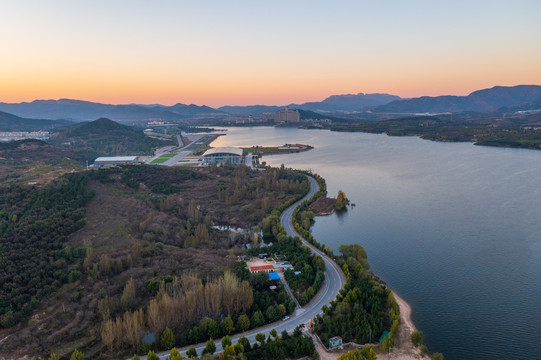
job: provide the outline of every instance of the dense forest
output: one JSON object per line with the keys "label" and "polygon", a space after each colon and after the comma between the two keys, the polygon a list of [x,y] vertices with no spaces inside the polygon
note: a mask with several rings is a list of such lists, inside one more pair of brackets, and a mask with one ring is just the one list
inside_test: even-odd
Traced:
{"label": "dense forest", "polygon": [[0,261],[2,265],[0,269],[0,282],[2,290],[0,294],[0,325],[5,328],[13,326],[25,315],[29,314],[38,304],[40,299],[56,290],[64,283],[79,280],[82,275],[79,263],[85,255],[85,248],[66,246],[67,236],[84,226],[85,205],[93,197],[93,192],[85,190],[88,179],[85,175],[75,173],[67,175],[43,188],[15,186],[0,189]]}

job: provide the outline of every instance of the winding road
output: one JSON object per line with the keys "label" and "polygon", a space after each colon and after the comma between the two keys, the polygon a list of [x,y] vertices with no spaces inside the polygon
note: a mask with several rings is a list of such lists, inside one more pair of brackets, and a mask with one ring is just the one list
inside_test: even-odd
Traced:
{"label": "winding road", "polygon": [[[345,277],[339,266],[326,255],[302,238],[294,229],[292,222],[292,216],[294,209],[304,201],[310,198],[319,190],[319,185],[313,177],[307,176],[310,183],[310,190],[308,194],[285,210],[280,217],[280,221],[289,236],[298,236],[307,247],[322,257],[326,265],[325,276],[325,282],[314,298],[302,308],[296,310],[294,314],[291,314],[289,319],[284,321],[279,321],[254,329],[241,333],[236,334],[231,337],[232,343],[235,345],[240,337],[246,337],[252,344],[256,342],[255,337],[257,333],[263,333],[268,338],[272,329],[275,329],[279,334],[284,330],[291,332],[298,326],[302,324],[307,326],[310,318],[314,318],[318,314],[322,313],[321,307],[328,304],[337,297],[336,296],[345,283]],[[201,355],[206,343],[195,345],[198,354]],[[222,351],[221,339],[216,339],[216,353]],[[168,359],[169,352],[159,354],[160,359]],[[184,357],[189,347],[185,347],[179,350]]]}

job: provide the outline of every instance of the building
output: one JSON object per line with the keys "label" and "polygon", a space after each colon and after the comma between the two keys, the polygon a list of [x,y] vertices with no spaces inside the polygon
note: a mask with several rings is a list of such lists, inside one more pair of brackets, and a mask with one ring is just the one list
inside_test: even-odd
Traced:
{"label": "building", "polygon": [[279,275],[275,272],[269,272],[268,275],[269,275],[269,279],[272,280],[280,280],[280,279]]}
{"label": "building", "polygon": [[234,164],[240,164],[242,160],[243,149],[232,147],[220,147],[218,148],[212,148],[206,151],[203,155],[205,164],[229,163]]}
{"label": "building", "polygon": [[93,165],[91,166],[94,167],[101,167],[114,166],[124,164],[138,164],[139,162],[139,157],[137,156],[119,156],[117,157],[100,157],[95,160]]}
{"label": "building", "polygon": [[342,349],[342,339],[340,336],[336,336],[329,339],[329,349]]}
{"label": "building", "polygon": [[289,123],[290,122],[300,122],[300,114],[298,110],[290,110],[287,106],[285,109],[276,111],[274,114],[274,122],[280,123],[283,122]]}
{"label": "building", "polygon": [[259,266],[248,266],[250,273],[255,273],[260,272],[262,271],[267,273],[274,272],[274,266],[272,265],[263,265]]}

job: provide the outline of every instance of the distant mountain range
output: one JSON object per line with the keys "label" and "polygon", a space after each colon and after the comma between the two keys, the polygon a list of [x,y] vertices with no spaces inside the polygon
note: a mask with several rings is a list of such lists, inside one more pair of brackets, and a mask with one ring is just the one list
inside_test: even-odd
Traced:
{"label": "distant mountain range", "polygon": [[[298,109],[317,112],[342,112],[361,111],[376,106],[386,104],[395,100],[401,99],[399,96],[387,94],[366,94],[361,93],[357,94],[333,95],[319,102],[309,102],[301,104],[289,104],[290,109]],[[266,112],[273,112],[284,108],[284,106],[275,106],[254,105],[250,106],[224,106],[217,109],[235,115],[259,115]]]}
{"label": "distant mountain range", "polygon": [[430,97],[426,96],[405,100],[396,100],[384,105],[377,106],[371,110],[374,112],[385,113],[441,113],[450,112],[454,113],[463,112],[493,112],[504,107],[509,107],[520,108],[520,105],[531,103],[541,100],[541,86],[535,85],[521,85],[510,87],[496,86],[492,88],[473,92],[467,96],[444,96]]}
{"label": "distant mountain range", "polygon": [[[289,108],[321,113],[327,116],[346,114],[356,117],[354,113],[370,111],[374,114],[411,114],[420,113],[501,112],[539,109],[541,98],[541,85],[519,85],[511,87],[498,86],[488,89],[476,91],[467,96],[453,96],[449,95],[433,97],[424,96],[419,98],[403,99],[396,95],[384,94],[360,94],[333,95],[319,102],[309,102],[301,104],[289,104]],[[0,112],[6,112],[20,118],[12,120],[21,122],[21,118],[57,120],[88,121],[103,117],[122,122],[147,121],[151,120],[178,121],[189,119],[228,117],[234,115],[238,116],[259,115],[276,111],[286,106],[253,105],[249,106],[224,106],[217,109],[206,106],[178,104],[172,106],[131,104],[125,105],[115,105],[68,99],[58,100],[36,100],[31,102],[13,103],[0,103]],[[1,115],[0,126],[2,118],[7,119],[7,115]]]}
{"label": "distant mountain range", "polygon": [[23,118],[18,116],[4,112],[0,112],[0,131],[25,131],[48,130],[64,126],[68,126],[72,124],[72,122],[64,120],[29,119]]}
{"label": "distant mountain range", "polygon": [[88,121],[103,117],[125,122],[130,121],[136,121],[156,119],[159,120],[180,120],[188,118],[223,116],[228,115],[220,111],[206,106],[178,104],[172,106],[154,105],[149,106],[132,104],[128,105],[118,105],[104,104],[85,101],[66,99],[60,99],[58,100],[36,100],[31,102],[13,103],[0,103],[0,111],[7,112],[22,117],[29,118],[52,119],[64,119],[76,121]]}

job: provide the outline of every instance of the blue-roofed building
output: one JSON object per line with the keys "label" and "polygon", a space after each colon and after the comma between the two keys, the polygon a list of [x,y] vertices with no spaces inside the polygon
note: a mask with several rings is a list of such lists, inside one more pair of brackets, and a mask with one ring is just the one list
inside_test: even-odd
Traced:
{"label": "blue-roofed building", "polygon": [[278,280],[280,279],[279,275],[275,272],[270,272],[268,273],[270,280]]}

